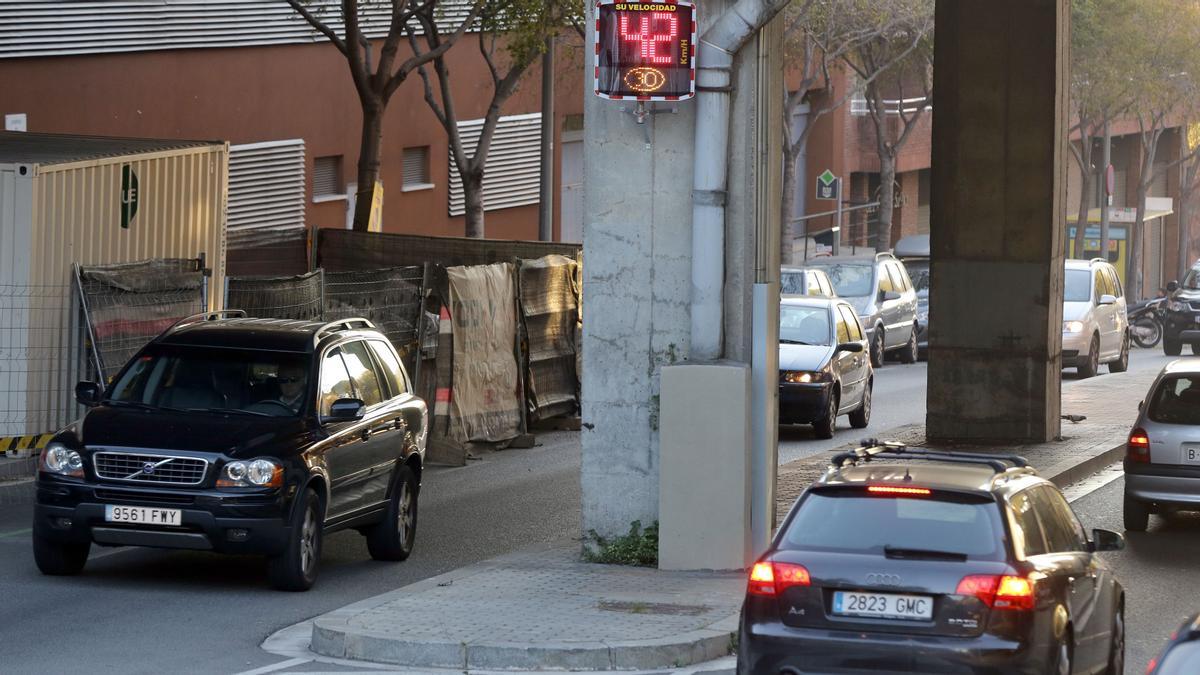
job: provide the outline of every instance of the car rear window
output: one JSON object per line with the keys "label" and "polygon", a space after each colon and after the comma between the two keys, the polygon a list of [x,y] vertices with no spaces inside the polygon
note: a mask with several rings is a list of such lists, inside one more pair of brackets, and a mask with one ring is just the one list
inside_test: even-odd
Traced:
{"label": "car rear window", "polygon": [[812,492],[806,496],[779,547],[790,550],[884,554],[884,548],[925,550],[961,554],[976,560],[1005,560],[1003,528],[996,503],[986,497],[947,493],[918,497],[870,496],[862,489]]}
{"label": "car rear window", "polygon": [[1152,421],[1160,423],[1194,425],[1200,424],[1200,377],[1178,376],[1163,379],[1152,396],[1147,414]]}

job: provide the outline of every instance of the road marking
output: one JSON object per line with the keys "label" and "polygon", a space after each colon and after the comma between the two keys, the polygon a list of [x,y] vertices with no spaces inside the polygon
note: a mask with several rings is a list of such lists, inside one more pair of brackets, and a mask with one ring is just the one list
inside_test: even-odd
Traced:
{"label": "road marking", "polygon": [[19,536],[26,535],[32,532],[32,528],[28,528],[24,529],[6,532],[0,532],[0,539],[17,537]]}
{"label": "road marking", "polygon": [[282,662],[252,670],[244,671],[236,675],[262,675],[309,663],[312,659],[301,658],[297,657]]}
{"label": "road marking", "polygon": [[1124,475],[1121,462],[1116,462],[1102,469],[1091,476],[1066,487],[1062,492],[1069,502],[1074,502],[1110,484]]}

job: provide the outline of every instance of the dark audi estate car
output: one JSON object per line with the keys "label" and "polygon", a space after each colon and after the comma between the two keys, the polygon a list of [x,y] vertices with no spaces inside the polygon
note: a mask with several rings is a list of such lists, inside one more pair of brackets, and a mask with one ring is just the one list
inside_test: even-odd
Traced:
{"label": "dark audi estate car", "polygon": [[412,551],[427,427],[426,403],[414,396],[407,373],[387,339],[363,318],[324,323],[246,318],[243,312],[227,311],[184,319],[150,342],[121,370],[106,393],[95,383],[80,383],[75,394],[89,409],[79,421],[55,435],[40,457],[33,528],[34,559],[43,573],[59,575],[81,572],[93,543],[108,546],[129,545],[267,555],[272,585],[285,590],[307,590],[316,578],[323,533],[354,527],[364,534],[373,559],[404,560]]}
{"label": "dark audi estate car", "polygon": [[868,441],[863,448],[836,456],[828,472],[805,491],[788,515],[770,547],[751,572],[740,623],[739,672],[766,675],[812,673],[1122,673],[1124,657],[1124,591],[1096,552],[1121,548],[1124,540],[1116,533],[1095,529],[1090,540],[1060,492],[1015,456],[930,451]]}

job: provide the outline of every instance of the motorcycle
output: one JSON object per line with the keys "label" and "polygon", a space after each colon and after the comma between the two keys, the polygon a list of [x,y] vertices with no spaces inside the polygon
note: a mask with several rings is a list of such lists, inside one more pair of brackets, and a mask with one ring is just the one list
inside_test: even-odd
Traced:
{"label": "motorcycle", "polygon": [[1167,301],[1165,297],[1147,300],[1131,305],[1128,310],[1131,337],[1134,343],[1143,348],[1152,348],[1158,345],[1163,336],[1164,317]]}

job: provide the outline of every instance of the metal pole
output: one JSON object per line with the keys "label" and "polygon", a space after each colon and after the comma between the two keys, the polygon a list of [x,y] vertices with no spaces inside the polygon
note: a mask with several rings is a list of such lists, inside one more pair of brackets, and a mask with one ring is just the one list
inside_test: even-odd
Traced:
{"label": "metal pole", "polygon": [[[1108,189],[1108,173],[1111,160],[1111,139],[1109,123],[1106,121],[1103,128],[1103,138],[1102,151],[1104,171],[1104,176],[1102,182],[1102,191],[1103,197],[1101,206],[1100,241],[1100,254],[1105,260],[1109,260],[1109,210],[1111,199]],[[1084,224],[1086,229],[1086,217]]]}
{"label": "metal pole", "polygon": [[556,119],[554,109],[554,53],[555,47],[554,36],[546,38],[542,62],[542,113],[539,204],[539,241],[551,241],[553,237],[553,178],[554,154],[553,143]]}
{"label": "metal pole", "polygon": [[842,197],[842,188],[843,178],[839,177],[836,182],[837,187],[836,218],[835,226],[833,230],[833,255],[836,256],[840,255],[840,246],[843,202]]}

